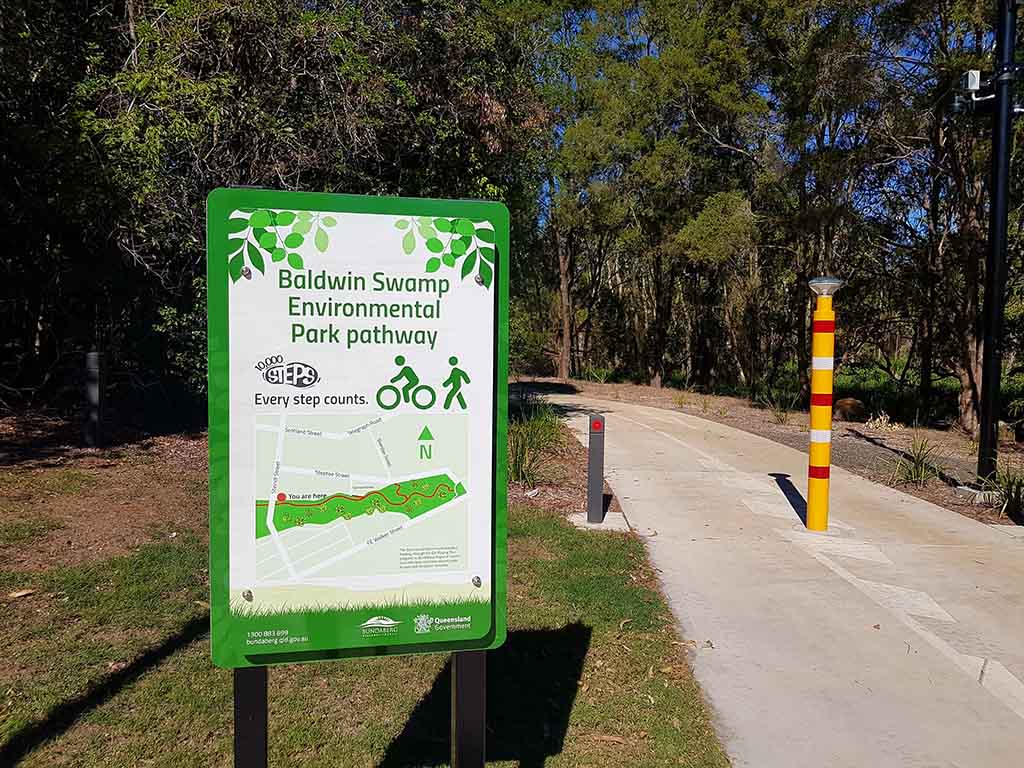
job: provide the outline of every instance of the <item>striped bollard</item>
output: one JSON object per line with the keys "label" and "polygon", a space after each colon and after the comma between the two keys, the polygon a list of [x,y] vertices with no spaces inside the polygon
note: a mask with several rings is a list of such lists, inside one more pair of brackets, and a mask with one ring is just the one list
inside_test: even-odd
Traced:
{"label": "striped bollard", "polygon": [[812,356],[809,463],[806,527],[814,531],[826,531],[828,526],[830,457],[834,355],[835,315],[832,306],[832,295],[842,286],[842,281],[833,277],[819,277],[809,281],[810,288],[817,295],[812,327]]}

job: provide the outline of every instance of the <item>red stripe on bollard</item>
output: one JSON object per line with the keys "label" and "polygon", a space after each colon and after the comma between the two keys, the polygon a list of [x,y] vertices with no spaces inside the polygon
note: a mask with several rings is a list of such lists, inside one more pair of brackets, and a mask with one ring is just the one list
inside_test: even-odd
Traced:
{"label": "red stripe on bollard", "polygon": [[812,393],[811,396],[810,402],[812,406],[832,406],[832,393]]}
{"label": "red stripe on bollard", "polygon": [[835,320],[816,320],[812,322],[812,330],[816,333],[835,333]]}
{"label": "red stripe on bollard", "polygon": [[808,473],[808,478],[819,479],[828,479],[830,474],[830,466],[809,466]]}

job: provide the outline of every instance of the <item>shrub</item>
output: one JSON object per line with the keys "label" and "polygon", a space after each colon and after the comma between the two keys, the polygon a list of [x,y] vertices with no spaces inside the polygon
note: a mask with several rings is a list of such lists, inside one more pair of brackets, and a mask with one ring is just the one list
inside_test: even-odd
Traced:
{"label": "shrub", "polygon": [[511,410],[508,434],[508,468],[510,481],[534,485],[542,479],[548,455],[558,447],[561,438],[560,421],[552,406],[532,393],[526,393],[519,400],[515,407]]}
{"label": "shrub", "polygon": [[792,410],[794,409],[799,397],[799,393],[786,393],[778,390],[768,389],[766,394],[762,395],[758,402],[763,407],[769,409],[775,422],[780,425],[784,425],[788,424]]}
{"label": "shrub", "polygon": [[985,489],[995,492],[1000,514],[1015,519],[1019,519],[1024,511],[1024,473],[1015,468],[1003,465],[999,467],[995,477],[984,483]]}
{"label": "shrub", "polygon": [[894,484],[912,484],[919,488],[923,487],[932,479],[940,476],[941,472],[937,465],[938,456],[935,448],[925,436],[915,436],[909,450],[902,456],[896,460],[890,482]]}

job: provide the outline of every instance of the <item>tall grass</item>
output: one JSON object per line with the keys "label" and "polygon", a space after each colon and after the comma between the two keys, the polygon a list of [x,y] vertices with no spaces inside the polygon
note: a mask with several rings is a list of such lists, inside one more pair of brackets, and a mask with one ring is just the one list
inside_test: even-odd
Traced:
{"label": "tall grass", "polygon": [[552,406],[532,393],[525,393],[511,410],[508,434],[508,469],[510,481],[533,485],[537,484],[543,478],[550,454],[559,444],[561,438],[560,421]]}
{"label": "tall grass", "polygon": [[1024,510],[1024,473],[1017,469],[1005,465],[999,467],[994,478],[984,482],[985,489],[994,492],[996,496],[996,501],[1000,514],[1016,520],[1020,519]]}
{"label": "tall grass", "polygon": [[920,488],[924,487],[929,481],[941,475],[941,470],[938,465],[939,456],[935,447],[925,436],[915,436],[907,453],[896,460],[890,482],[892,484],[910,484]]}
{"label": "tall grass", "polygon": [[783,391],[768,389],[766,393],[759,398],[758,403],[761,407],[770,410],[774,421],[778,424],[783,426],[787,424],[799,398],[799,393],[787,393]]}

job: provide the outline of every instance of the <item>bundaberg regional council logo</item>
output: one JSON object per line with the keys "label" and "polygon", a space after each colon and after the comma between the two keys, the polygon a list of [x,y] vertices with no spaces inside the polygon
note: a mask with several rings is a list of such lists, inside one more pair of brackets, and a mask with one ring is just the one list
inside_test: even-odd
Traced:
{"label": "bundaberg regional council logo", "polygon": [[379,615],[371,618],[361,624],[360,627],[364,636],[397,635],[400,622],[383,615]]}

